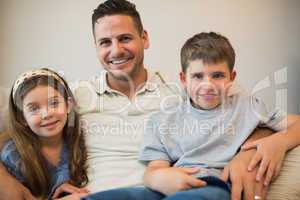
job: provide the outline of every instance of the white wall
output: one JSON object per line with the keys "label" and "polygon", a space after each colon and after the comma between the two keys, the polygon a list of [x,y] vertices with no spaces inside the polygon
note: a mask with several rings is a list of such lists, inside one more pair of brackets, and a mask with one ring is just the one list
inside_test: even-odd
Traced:
{"label": "white wall", "polygon": [[[173,80],[177,79],[178,73],[180,68],[179,55],[180,48],[186,39],[196,33],[203,31],[217,31],[228,37],[236,50],[237,58],[236,65],[239,79],[249,90],[262,85],[260,81],[270,77],[271,87],[261,90],[260,94],[272,105],[279,104],[283,107],[288,106],[288,112],[299,112],[300,98],[300,59],[299,55],[300,49],[300,0],[294,0],[184,0],[134,0],[142,16],[144,24],[150,35],[151,47],[146,52],[145,64],[149,67],[161,70]],[[31,67],[55,65],[57,70],[63,71],[68,80],[74,80],[80,78],[88,78],[95,74],[99,73],[100,66],[96,58],[91,31],[91,18],[92,10],[101,2],[97,0],[0,0],[0,86],[9,87],[17,74]],[[287,68],[287,81],[284,80],[285,76],[283,71],[275,72],[283,68]],[[275,74],[280,76],[283,81],[275,81]],[[286,88],[288,93],[286,99]]]}

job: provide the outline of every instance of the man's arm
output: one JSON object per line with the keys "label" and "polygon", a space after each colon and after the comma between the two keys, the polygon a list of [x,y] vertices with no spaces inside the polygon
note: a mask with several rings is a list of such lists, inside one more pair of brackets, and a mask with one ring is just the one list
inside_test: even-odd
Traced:
{"label": "man's arm", "polygon": [[[248,166],[252,158],[255,155],[256,151],[255,149],[247,151],[240,151],[224,169],[220,179],[226,181],[230,179],[232,183],[232,189],[231,196],[232,200],[239,200],[243,198],[249,200],[253,200],[255,196],[260,196],[264,199],[268,188],[263,186],[263,181],[257,182],[256,179],[257,168],[251,171],[248,170]],[[247,140],[245,144],[271,135],[273,132],[269,129],[256,129]],[[242,196],[243,193],[243,197]]]}
{"label": "man's arm", "polygon": [[[4,165],[0,162],[0,200],[6,200],[10,199],[17,200],[33,200],[35,199],[32,195],[30,191],[8,173]],[[6,133],[1,133],[0,136],[0,150],[2,149],[5,143],[9,138],[8,134]]]}
{"label": "man's arm", "polygon": [[296,115],[290,115],[285,119],[283,120],[275,126],[279,132],[271,135],[273,136],[263,138],[246,144],[242,146],[242,150],[257,149],[257,150],[251,161],[249,165],[249,171],[259,164],[259,167],[256,179],[259,180],[265,175],[265,179],[264,184],[267,185],[279,175],[280,171],[285,155],[287,151],[292,149],[300,144],[300,136],[299,132],[300,126],[300,117]]}

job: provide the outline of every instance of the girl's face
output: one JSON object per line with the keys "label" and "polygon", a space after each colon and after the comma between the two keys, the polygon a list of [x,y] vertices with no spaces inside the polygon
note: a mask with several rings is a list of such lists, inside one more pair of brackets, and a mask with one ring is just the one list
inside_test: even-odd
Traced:
{"label": "girl's face", "polygon": [[27,124],[30,128],[40,139],[44,139],[57,138],[62,136],[63,129],[67,121],[67,117],[70,110],[69,105],[58,91],[52,87],[48,86],[37,86],[26,94],[23,100],[23,111],[25,120]]}

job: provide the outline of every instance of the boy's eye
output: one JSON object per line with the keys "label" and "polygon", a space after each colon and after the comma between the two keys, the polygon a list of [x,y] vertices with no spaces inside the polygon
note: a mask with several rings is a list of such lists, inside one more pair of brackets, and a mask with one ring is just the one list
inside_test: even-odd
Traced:
{"label": "boy's eye", "polygon": [[194,79],[198,79],[202,80],[203,78],[203,74],[198,73],[200,74],[195,74],[192,76]]}
{"label": "boy's eye", "polygon": [[213,73],[212,76],[212,78],[216,79],[220,79],[225,77],[224,73],[218,72],[217,73]]}

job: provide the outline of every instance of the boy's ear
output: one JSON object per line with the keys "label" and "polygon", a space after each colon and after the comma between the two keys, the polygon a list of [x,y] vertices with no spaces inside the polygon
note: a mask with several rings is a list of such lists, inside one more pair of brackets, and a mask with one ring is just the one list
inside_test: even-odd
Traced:
{"label": "boy's ear", "polygon": [[180,74],[180,80],[182,84],[184,87],[185,88],[187,88],[187,78],[185,72],[181,71]]}
{"label": "boy's ear", "polygon": [[234,69],[231,73],[230,77],[231,81],[234,81],[236,77],[236,71]]}
{"label": "boy's ear", "polygon": [[185,72],[181,71],[179,75],[180,76],[180,80],[183,87],[183,89],[185,89],[186,90],[188,86],[187,83],[187,76]]}

